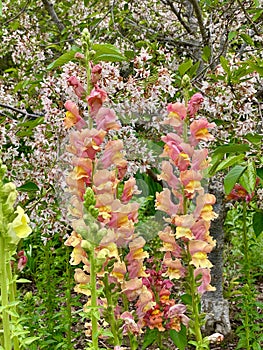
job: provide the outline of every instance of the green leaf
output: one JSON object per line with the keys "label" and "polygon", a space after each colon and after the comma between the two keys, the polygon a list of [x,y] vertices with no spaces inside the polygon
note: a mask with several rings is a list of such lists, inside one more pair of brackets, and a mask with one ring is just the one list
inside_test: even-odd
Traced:
{"label": "green leaf", "polygon": [[231,72],[229,63],[227,59],[225,57],[221,56],[220,57],[220,62],[222,67],[227,74],[228,75],[230,75]]}
{"label": "green leaf", "polygon": [[116,54],[95,54],[92,59],[93,63],[98,63],[102,61],[109,62],[120,62],[126,60],[126,58],[124,56]]}
{"label": "green leaf", "polygon": [[18,190],[22,192],[34,192],[39,191],[39,187],[34,183],[30,181],[27,182],[19,187],[17,187],[17,191]]}
{"label": "green leaf", "polygon": [[187,305],[191,305],[192,303],[192,298],[190,294],[182,294],[184,295],[180,295],[182,296],[180,297],[183,303]]}
{"label": "green leaf", "polygon": [[109,44],[94,44],[92,45],[92,49],[96,52],[92,58],[92,61],[95,63],[102,61],[113,62],[117,62],[126,60],[126,57],[122,55],[122,54],[118,48],[113,45]]}
{"label": "green leaf", "polygon": [[190,78],[194,77],[199,67],[200,63],[200,61],[198,61],[189,69],[188,73],[189,77],[192,77]]}
{"label": "green leaf", "polygon": [[228,40],[230,41],[234,38],[236,37],[237,33],[237,31],[230,31],[228,35]]}
{"label": "green leaf", "polygon": [[17,281],[16,279],[16,283],[31,283],[33,282],[27,279],[21,278],[20,277]]}
{"label": "green leaf", "polygon": [[240,36],[244,41],[245,42],[249,45],[253,46],[255,45],[253,40],[252,39],[249,35],[245,33],[241,33]]}
{"label": "green leaf", "polygon": [[179,65],[178,70],[181,76],[181,77],[192,67],[193,63],[192,59],[190,59],[186,61]]}
{"label": "green leaf", "polygon": [[187,341],[186,328],[184,325],[181,325],[181,330],[178,332],[174,331],[176,330],[171,329],[169,333],[170,333],[170,336],[174,343],[179,349],[179,350],[183,350],[185,349],[187,345]]}
{"label": "green leaf", "polygon": [[0,0],[0,17],[2,17],[2,0]]}
{"label": "green leaf", "polygon": [[43,123],[44,121],[44,117],[41,116],[33,120],[31,120],[21,123],[18,124],[19,127],[25,127],[33,129],[35,127]]}
{"label": "green leaf", "polygon": [[215,172],[217,172],[224,169],[229,167],[235,164],[239,163],[244,160],[244,154],[240,154],[242,155],[232,156],[230,156],[225,159],[219,163],[217,167],[216,168]]}
{"label": "green leaf", "polygon": [[254,232],[257,238],[263,231],[263,211],[258,211],[254,213],[253,218],[252,224]]}
{"label": "green leaf", "polygon": [[257,176],[261,178],[263,181],[263,167],[259,168],[256,169]]}
{"label": "green leaf", "polygon": [[224,185],[225,193],[228,195],[230,193],[234,186],[238,181],[243,172],[245,171],[247,167],[246,166],[236,165],[235,167],[230,170],[230,171],[226,176],[224,180]]}
{"label": "green leaf", "polygon": [[135,51],[130,50],[126,50],[125,52],[124,50],[124,53],[127,59],[131,60],[134,59],[135,55],[136,55]]}
{"label": "green leaf", "polygon": [[260,144],[262,141],[262,135],[249,133],[247,134],[243,137],[252,143],[256,145],[256,144]]}
{"label": "green leaf", "polygon": [[208,62],[211,56],[211,50],[209,46],[205,46],[203,50],[203,52],[202,57],[205,62]]}
{"label": "green leaf", "polygon": [[238,153],[245,152],[250,150],[250,148],[248,144],[230,144],[226,145],[220,146],[216,148],[213,154],[216,155],[220,153],[226,154],[227,153]]}
{"label": "green leaf", "polygon": [[24,345],[29,345],[33,343],[35,341],[41,338],[39,337],[33,336],[35,337],[31,336],[33,337],[28,337],[22,341]]}
{"label": "green leaf", "polygon": [[142,350],[144,350],[156,340],[158,335],[158,329],[154,328],[155,329],[150,329],[148,327],[145,333],[143,342],[142,346]]}
{"label": "green leaf", "polygon": [[76,53],[79,52],[80,52],[80,48],[76,47],[71,48],[73,49],[65,53],[58,58],[50,64],[47,67],[48,70],[51,70],[55,68],[60,67],[72,60],[74,59]]}

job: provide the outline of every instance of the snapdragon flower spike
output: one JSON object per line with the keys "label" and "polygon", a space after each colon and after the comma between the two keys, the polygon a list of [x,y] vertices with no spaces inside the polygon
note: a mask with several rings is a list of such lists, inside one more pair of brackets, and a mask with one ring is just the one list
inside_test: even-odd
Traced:
{"label": "snapdragon flower spike", "polygon": [[210,222],[217,216],[212,209],[216,199],[214,195],[206,193],[202,185],[203,171],[209,166],[208,149],[199,148],[200,141],[208,141],[214,138],[208,130],[214,127],[215,123],[209,123],[205,118],[195,119],[188,125],[189,119],[195,117],[203,99],[202,94],[195,94],[190,100],[187,107],[180,103],[170,104],[168,108],[168,117],[164,123],[170,125],[175,132],[169,132],[161,138],[165,143],[164,150],[161,156],[167,158],[162,164],[162,171],[158,178],[166,182],[168,187],[156,195],[156,208],[168,214],[169,218],[164,218],[170,225],[158,233],[163,245],[160,250],[164,252],[163,264],[167,269],[164,275],[172,279],[181,279],[188,276],[188,267],[194,269],[194,276],[198,276],[197,271],[200,275],[201,284],[197,290],[200,294],[213,289],[210,285],[210,269],[212,265],[208,259],[208,255],[216,244],[209,234]]}
{"label": "snapdragon flower spike", "polygon": [[[130,202],[134,194],[138,193],[135,178],[124,181],[123,191],[119,194],[118,184],[123,180],[127,170],[127,161],[125,157],[123,144],[122,140],[107,140],[109,130],[120,130],[120,124],[114,111],[108,108],[104,108],[103,104],[107,97],[107,93],[97,85],[101,76],[101,65],[91,66],[91,81],[93,88],[87,97],[76,77],[71,77],[68,81],[79,98],[86,100],[89,107],[89,115],[92,119],[93,128],[89,128],[89,124],[83,121],[77,105],[71,101],[67,101],[65,105],[67,111],[65,121],[66,129],[74,126],[78,130],[73,130],[70,134],[67,151],[73,155],[71,162],[74,167],[67,177],[67,184],[72,195],[70,211],[72,220],[71,224],[74,230],[65,244],[73,247],[70,263],[74,265],[83,264],[83,269],[77,268],[75,272],[76,292],[85,294],[94,301],[87,284],[94,285],[94,260],[95,262],[96,278],[103,285],[106,277],[110,284],[114,283],[116,287],[110,292],[121,290],[126,296],[129,301],[135,301],[140,296],[143,301],[143,296],[148,295],[142,282],[142,277],[147,276],[143,263],[148,254],[143,251],[144,239],[135,235],[135,224],[138,219],[139,203]],[[123,328],[138,335],[141,331],[142,324],[136,324],[127,312],[121,316],[125,323]],[[90,188],[95,200],[89,206],[86,202],[87,192]],[[119,248],[129,246],[129,253],[125,256],[119,254]],[[101,310],[107,309],[107,302],[101,300]],[[152,307],[152,301],[149,301],[149,307]],[[117,319],[122,314],[118,311]],[[92,255],[93,263],[89,260]]]}

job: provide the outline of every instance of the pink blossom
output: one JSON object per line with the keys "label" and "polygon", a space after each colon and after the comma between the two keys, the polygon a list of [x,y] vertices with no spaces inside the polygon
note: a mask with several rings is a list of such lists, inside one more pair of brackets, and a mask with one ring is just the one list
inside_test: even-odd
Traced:
{"label": "pink blossom", "polygon": [[91,81],[93,85],[96,85],[97,83],[100,79],[101,78],[102,66],[98,64],[96,64],[96,65],[92,67],[91,74]]}
{"label": "pink blossom", "polygon": [[190,264],[194,265],[197,269],[198,267],[205,268],[210,268],[214,265],[208,260],[207,254],[211,252],[214,246],[213,244],[210,244],[204,241],[196,240],[192,240],[190,241],[189,242],[189,251],[192,257]]}
{"label": "pink blossom", "polygon": [[203,187],[201,185],[202,174],[200,172],[192,170],[185,170],[187,171],[182,171],[180,174],[180,179],[184,187],[185,196],[188,198],[192,199],[196,191],[203,191]]}
{"label": "pink blossom", "polygon": [[214,139],[214,136],[209,133],[208,130],[208,129],[213,128],[217,125],[214,123],[209,123],[206,118],[201,118],[197,120],[194,120],[190,125],[191,139],[191,144],[194,145],[198,144],[200,140],[205,141],[209,141]]}
{"label": "pink blossom", "polygon": [[178,177],[174,175],[173,167],[171,163],[168,161],[163,161],[162,164],[162,172],[159,176],[158,174],[158,179],[166,181],[166,182],[171,188],[175,189],[179,187],[180,183]]}
{"label": "pink blossom", "polygon": [[71,86],[72,86],[76,95],[81,99],[82,99],[85,94],[85,90],[82,85],[79,81],[75,76],[72,76],[68,78],[67,81],[70,87]]}
{"label": "pink blossom", "polygon": [[18,257],[18,263],[17,267],[19,271],[22,271],[26,265],[28,260],[26,256],[24,254],[24,250],[20,250],[22,251],[19,251],[17,255]]}
{"label": "pink blossom", "polygon": [[175,240],[175,236],[170,226],[167,226],[164,230],[159,232],[158,235],[162,242],[163,246],[163,247],[160,248],[160,251],[171,252],[173,256],[178,258],[181,257],[182,249],[176,242]]}
{"label": "pink blossom", "polygon": [[89,106],[91,107],[91,114],[92,116],[96,115],[99,110],[106,99],[107,97],[107,93],[102,89],[96,86],[96,87],[93,88],[89,96],[86,97]]}
{"label": "pink blossom", "polygon": [[200,106],[204,100],[204,99],[202,95],[203,94],[197,93],[193,95],[189,101],[187,111],[189,113],[190,117],[194,117],[198,111],[200,107]]}
{"label": "pink blossom", "polygon": [[201,284],[198,288],[198,292],[201,294],[205,293],[207,291],[215,291],[216,289],[216,288],[210,285],[211,279],[210,270],[206,268],[197,268],[196,270],[195,268],[194,274],[195,278],[199,275],[201,275],[201,277],[195,281],[198,283],[202,282],[201,283]]}
{"label": "pink blossom", "polygon": [[142,280],[136,277],[136,278],[128,280],[129,281],[124,281],[122,285],[122,290],[126,295],[129,301],[133,301],[134,300],[140,295],[143,284],[142,285]]}
{"label": "pink blossom", "polygon": [[100,145],[103,141],[106,134],[106,132],[102,130],[92,129],[84,129],[80,131],[75,131],[70,134],[70,144],[68,147],[68,151],[72,153],[78,157],[87,158],[85,157],[92,159],[90,160],[94,160],[96,155],[100,150]]}
{"label": "pink blossom", "polygon": [[75,125],[77,129],[77,130],[81,130],[86,124],[85,120],[80,116],[78,107],[77,106],[75,103],[69,100],[67,101],[66,101],[64,105],[67,110],[65,119],[64,120],[64,124],[66,128],[66,129],[70,128]]}
{"label": "pink blossom", "polygon": [[160,193],[156,192],[156,209],[159,210],[166,212],[169,216],[171,216],[177,213],[178,207],[178,206],[173,203],[171,199],[171,193],[169,189],[167,188],[166,188]]}
{"label": "pink blossom", "polygon": [[121,201],[125,204],[129,202],[133,196],[134,194],[138,194],[142,191],[138,191],[138,189],[136,185],[136,181],[134,177],[130,177],[129,180],[125,181],[123,190],[121,198]]}
{"label": "pink blossom", "polygon": [[[177,304],[170,307],[166,315],[166,317],[171,319],[172,321],[166,326],[171,329],[175,329],[176,331],[180,331],[181,328],[179,324],[179,329],[178,326],[178,321],[187,327],[188,327],[189,321],[190,321],[188,317],[185,314],[186,310],[186,306],[182,304]],[[173,321],[173,320],[175,319],[175,325]]]}
{"label": "pink blossom", "polygon": [[102,108],[104,107],[100,108],[98,112],[95,116],[96,126],[97,124],[97,129],[101,129],[106,131],[113,130],[119,130],[120,128],[120,123],[116,121],[116,117],[117,118],[115,113],[114,110],[107,108]]}

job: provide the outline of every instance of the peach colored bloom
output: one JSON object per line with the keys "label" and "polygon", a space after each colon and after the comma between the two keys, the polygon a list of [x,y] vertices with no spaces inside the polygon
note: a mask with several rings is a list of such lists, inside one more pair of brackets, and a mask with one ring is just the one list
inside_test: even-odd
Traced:
{"label": "peach colored bloom", "polygon": [[101,107],[95,116],[96,126],[97,124],[97,129],[101,129],[106,131],[113,130],[119,130],[120,128],[120,123],[116,121],[117,118],[115,113],[114,110],[107,108]]}
{"label": "peach colored bloom", "polygon": [[128,280],[129,281],[124,281],[122,285],[122,290],[126,295],[129,301],[133,301],[134,300],[140,295],[143,284],[142,285],[142,280],[136,277],[136,278]]}
{"label": "peach colored bloom", "polygon": [[125,263],[122,261],[118,261],[114,263],[113,268],[110,274],[113,277],[119,282],[123,282],[124,281],[124,277],[127,271]]}
{"label": "peach colored bloom", "polygon": [[138,194],[142,192],[140,191],[138,191],[138,189],[136,185],[136,181],[135,178],[131,177],[130,176],[129,180],[125,181],[123,190],[121,198],[121,201],[125,204],[129,202],[133,196],[134,194]]}
{"label": "peach colored bloom", "polygon": [[194,170],[202,170],[206,169],[209,165],[208,153],[208,149],[202,149],[200,150],[195,150],[192,157],[192,162],[191,169]]}
{"label": "peach colored bloom", "polygon": [[205,220],[208,221],[215,219],[218,215],[213,211],[213,206],[212,206],[216,201],[216,197],[212,194],[207,193],[203,194],[199,194],[196,199],[196,208],[194,212],[194,216]]}
{"label": "peach colored bloom", "polygon": [[171,191],[167,188],[166,188],[160,193],[156,192],[156,209],[159,210],[166,212],[169,216],[171,216],[177,213],[178,207],[178,206],[173,203],[171,199]]}
{"label": "peach colored bloom", "polygon": [[163,161],[162,164],[162,171],[160,175],[158,175],[158,179],[166,181],[167,183],[170,187],[175,189],[179,187],[180,183],[178,177],[175,176],[174,173],[172,164],[168,161]]}
{"label": "peach colored bloom", "polygon": [[165,254],[163,261],[164,265],[168,267],[168,268],[164,275],[165,276],[169,277],[171,279],[179,279],[185,275],[185,268],[182,266],[181,261],[180,259],[172,259],[171,254],[169,252]]}
{"label": "peach colored bloom", "polygon": [[85,158],[89,158],[94,161],[96,154],[100,151],[100,147],[99,147],[104,140],[106,133],[104,130],[88,129],[84,129],[80,131],[73,131],[70,135],[70,144],[67,149],[71,153],[78,157]]}
{"label": "peach colored bloom", "polygon": [[175,235],[172,230],[170,226],[167,226],[164,230],[159,232],[158,235],[162,242],[163,246],[163,247],[160,248],[160,251],[171,252],[173,256],[178,258],[181,257],[182,248],[176,243],[175,239]]}
{"label": "peach colored bloom", "polygon": [[190,241],[189,242],[189,251],[192,257],[190,264],[194,265],[197,269],[198,267],[205,268],[210,268],[214,265],[208,260],[207,254],[211,252],[213,248],[213,245],[208,243],[204,241],[196,240],[192,240]]}
{"label": "peach colored bloom", "polygon": [[74,126],[79,130],[80,130],[87,125],[84,119],[80,116],[78,107],[77,106],[75,103],[69,100],[64,104],[64,105],[67,110],[65,119],[64,120],[64,124],[66,129],[68,129]]}
{"label": "peach colored bloom", "polygon": [[200,286],[198,288],[198,292],[201,294],[205,293],[207,291],[215,291],[216,289],[216,288],[210,285],[211,279],[210,270],[206,268],[197,268],[196,270],[195,268],[194,274],[195,278],[199,275],[201,275],[200,279],[197,279],[197,283],[199,283],[201,282]]}
{"label": "peach colored bloom", "polygon": [[182,171],[180,174],[180,179],[184,187],[185,196],[191,199],[196,191],[203,191],[203,187],[201,186],[201,182],[202,176],[200,172],[192,170],[185,170],[187,171]]}
{"label": "peach colored bloom", "polygon": [[206,118],[199,118],[201,119],[195,120],[190,124],[191,139],[190,137],[191,143],[193,145],[195,145],[199,143],[199,141],[209,141],[214,139],[214,136],[209,133],[208,130],[208,129],[213,128],[217,125],[214,123],[209,123]]}

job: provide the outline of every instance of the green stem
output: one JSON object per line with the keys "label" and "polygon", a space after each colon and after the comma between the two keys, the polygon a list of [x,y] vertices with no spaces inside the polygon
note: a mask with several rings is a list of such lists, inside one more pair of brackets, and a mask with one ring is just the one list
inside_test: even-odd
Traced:
{"label": "green stem", "polygon": [[199,312],[199,308],[200,298],[196,290],[196,284],[194,274],[194,268],[192,265],[188,264],[188,269],[190,281],[190,288],[192,303],[192,311],[193,319],[194,331],[196,339],[196,341],[200,344],[202,344],[203,340],[201,331],[200,322],[199,318],[200,318]]}
{"label": "green stem", "polygon": [[112,334],[113,334],[114,340],[114,344],[115,346],[119,346],[120,345],[120,341],[118,335],[116,321],[114,314],[114,306],[112,296],[112,292],[111,292],[108,280],[108,275],[106,272],[104,279],[103,279],[105,290],[105,294],[107,301],[107,313],[109,320],[110,325]]}
{"label": "green stem", "polygon": [[[9,288],[10,292],[9,299],[10,303],[15,303],[16,299],[16,282],[13,278],[12,273],[11,266],[10,262],[9,265],[7,262],[7,274],[9,282]],[[12,307],[13,308],[13,312],[11,318],[12,323],[13,327],[14,327],[17,322],[18,317],[16,316],[17,314],[16,304]],[[13,338],[14,350],[19,350],[20,348],[19,344],[19,340],[17,336],[13,336]]]}
{"label": "green stem", "polygon": [[8,308],[9,304],[8,295],[8,283],[7,268],[7,264],[10,264],[9,258],[9,254],[7,254],[7,248],[5,243],[5,239],[2,235],[2,231],[1,233],[0,240],[0,272],[1,294],[1,298],[3,310],[2,313],[2,320],[4,336],[4,349],[6,350],[10,350],[12,349],[11,338],[10,323],[10,319],[7,308]]}
{"label": "green stem", "polygon": [[249,250],[248,245],[247,226],[247,221],[246,223],[247,215],[247,204],[244,200],[243,205],[243,226],[242,235],[244,250],[245,268],[245,274],[247,281],[246,281],[249,286],[250,286],[250,269]]}
{"label": "green stem", "polygon": [[[246,222],[247,216],[247,204],[245,200],[243,203],[243,224],[242,235],[244,251],[244,256],[245,264],[244,262],[245,274],[246,281],[249,291],[251,288],[250,270],[249,251],[248,243],[247,228],[247,220]],[[250,350],[250,337],[249,316],[249,312],[246,307],[245,310],[245,324],[246,344],[246,348]]]}
{"label": "green stem", "polygon": [[92,342],[93,348],[94,350],[98,350],[98,320],[95,314],[99,313],[98,312],[97,299],[96,277],[96,264],[94,252],[94,246],[93,246],[89,253],[90,263],[90,276],[91,296],[91,300],[92,314],[91,318],[92,330]]}
{"label": "green stem", "polygon": [[[71,301],[71,277],[72,279],[70,267],[68,263],[66,263],[66,276],[67,280],[66,287],[66,313],[68,326],[67,329],[67,345],[68,349],[72,349],[72,334],[71,330],[72,322]],[[69,249],[66,249],[66,262],[69,261]]]}

